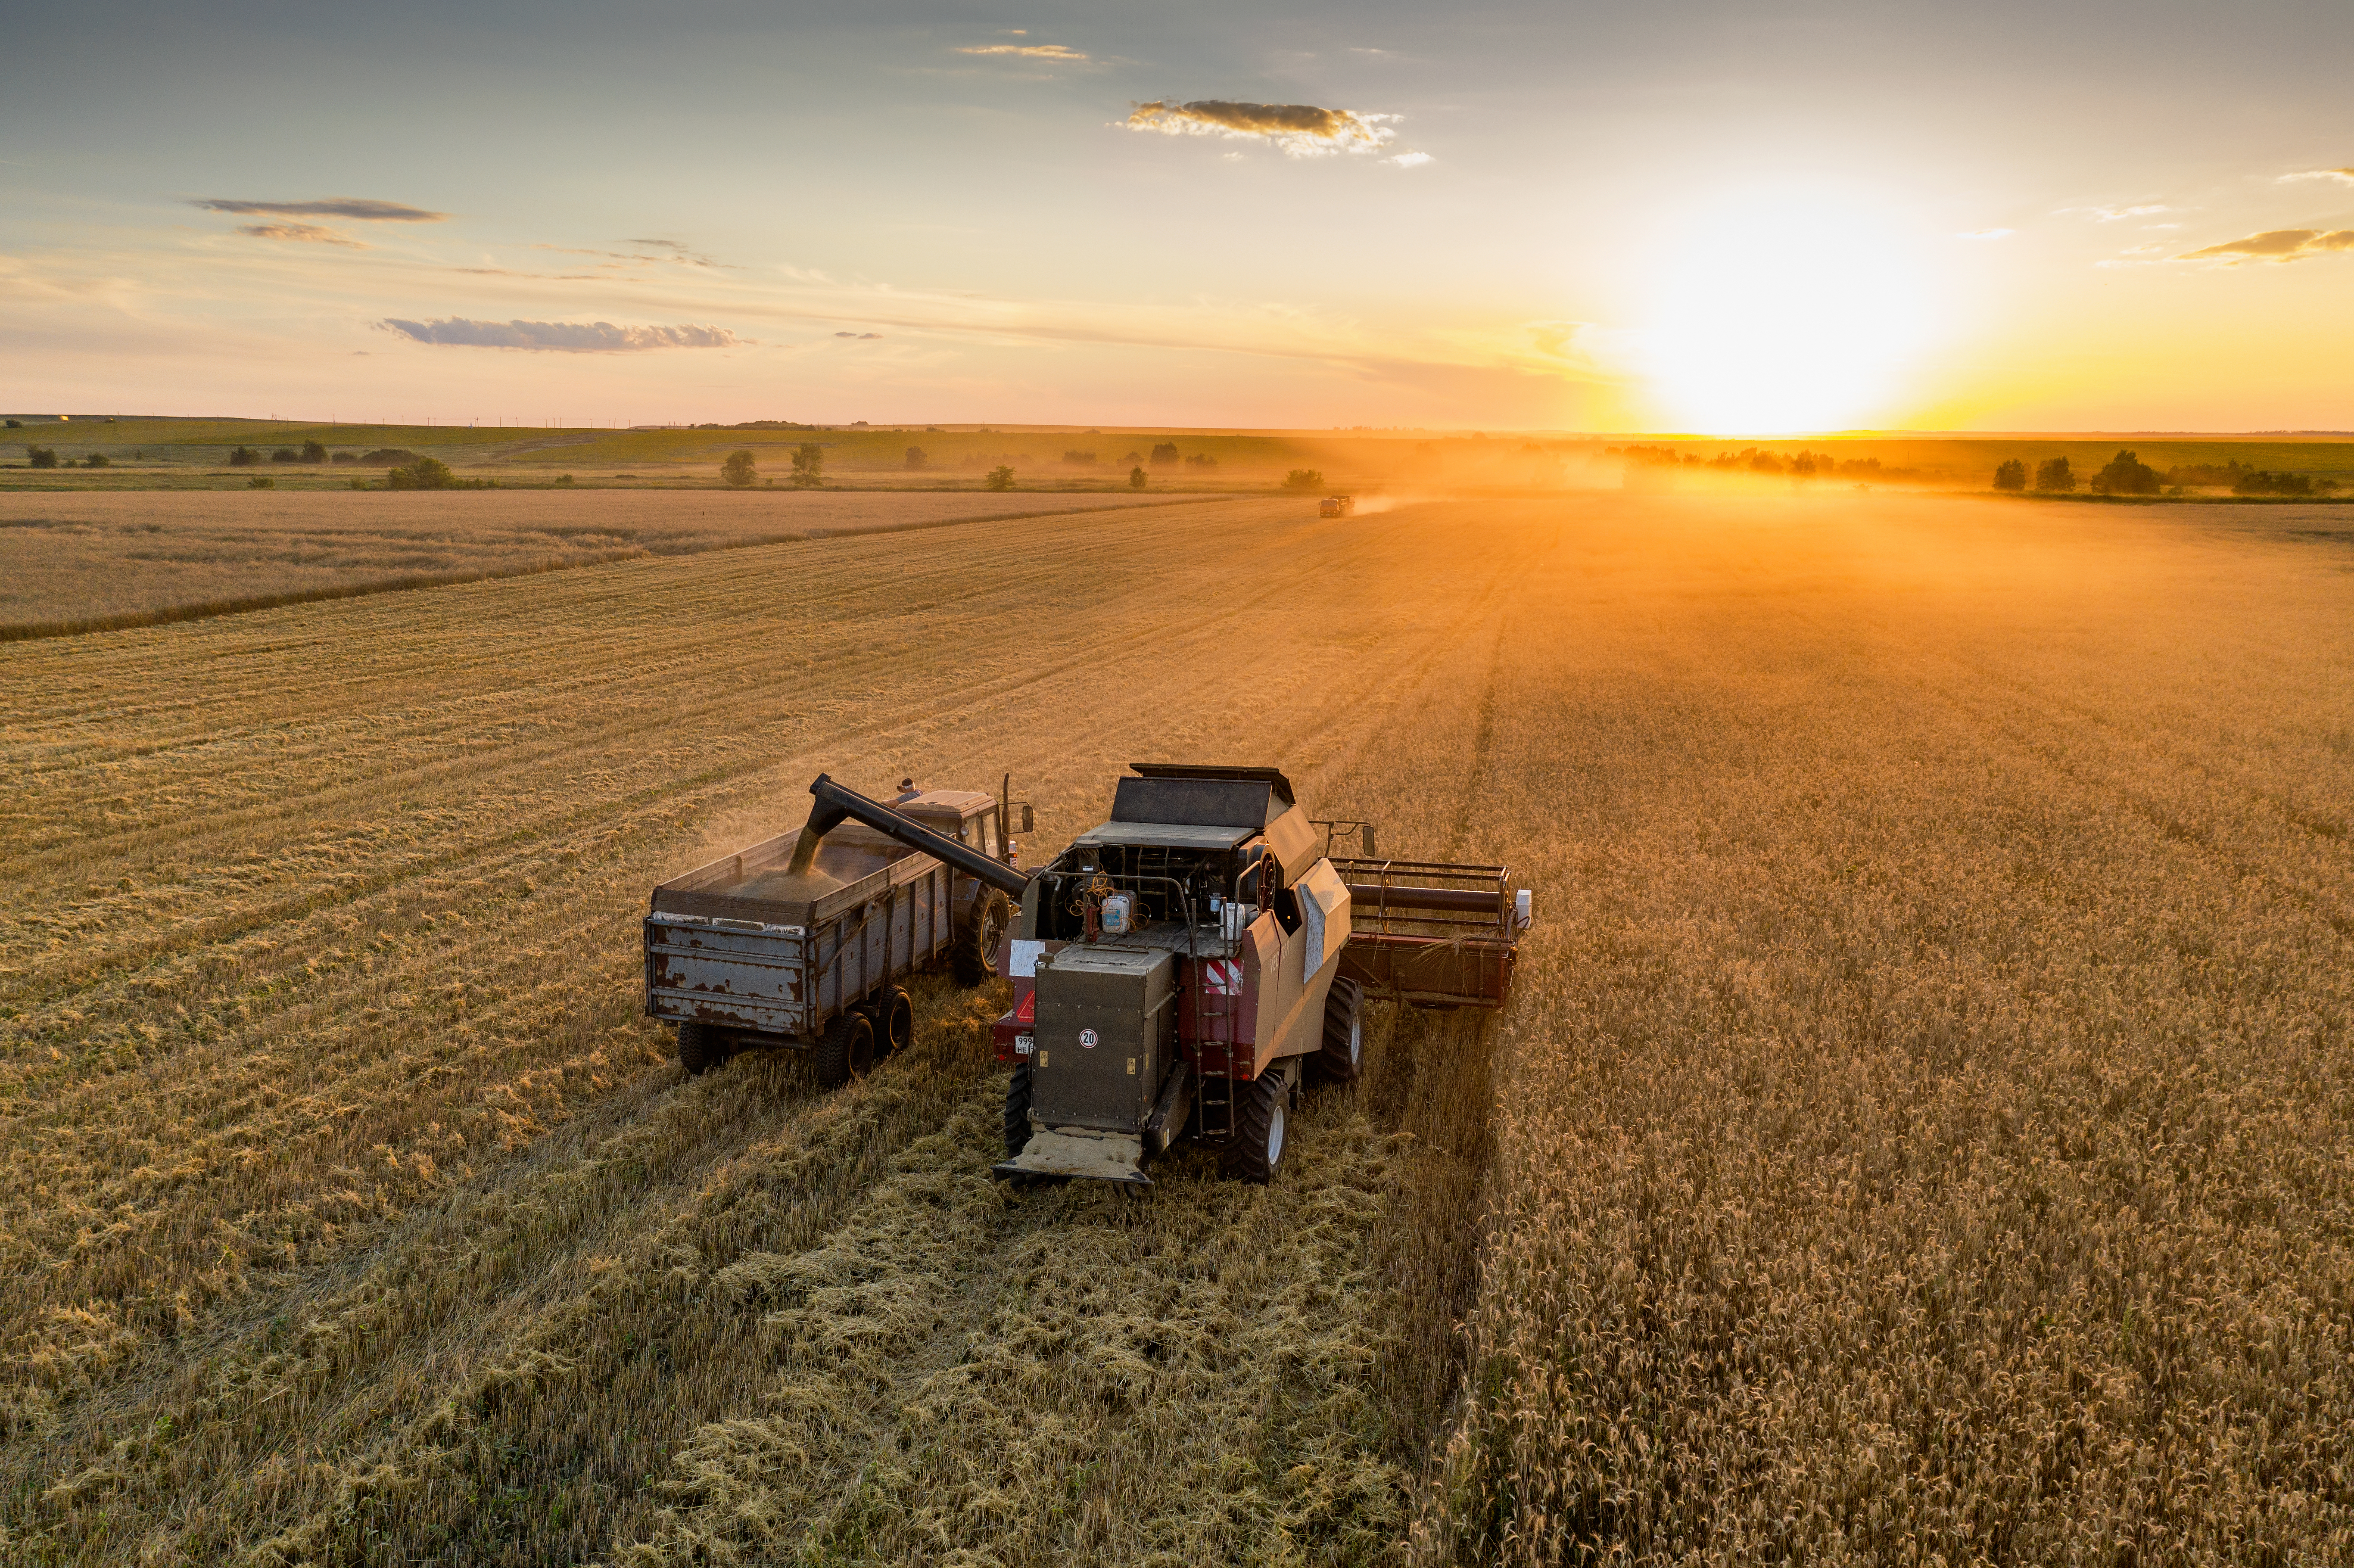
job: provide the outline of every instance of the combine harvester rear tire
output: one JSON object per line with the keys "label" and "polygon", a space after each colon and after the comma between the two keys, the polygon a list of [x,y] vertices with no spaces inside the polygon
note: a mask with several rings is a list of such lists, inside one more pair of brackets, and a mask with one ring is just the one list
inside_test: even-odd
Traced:
{"label": "combine harvester rear tire", "polygon": [[841,1013],[820,1041],[814,1052],[814,1067],[820,1084],[831,1089],[856,1077],[864,1077],[877,1060],[876,1033],[872,1019],[864,1012],[854,1010]]}
{"label": "combine harvester rear tire", "polygon": [[1320,1076],[1332,1082],[1346,1084],[1357,1082],[1363,1069],[1363,988],[1353,980],[1335,979],[1328,994],[1322,1044],[1314,1060]]}

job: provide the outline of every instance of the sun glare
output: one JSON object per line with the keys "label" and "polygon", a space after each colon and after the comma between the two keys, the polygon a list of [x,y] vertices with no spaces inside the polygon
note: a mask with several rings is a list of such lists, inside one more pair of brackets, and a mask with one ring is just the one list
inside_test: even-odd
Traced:
{"label": "sun glare", "polygon": [[1884,412],[1899,370],[1925,336],[1924,281],[1893,235],[1854,207],[1804,200],[1757,198],[1711,209],[1708,222],[1681,237],[1675,260],[1658,277],[1643,369],[1660,410],[1677,428],[1716,433],[1813,430],[1858,426]]}

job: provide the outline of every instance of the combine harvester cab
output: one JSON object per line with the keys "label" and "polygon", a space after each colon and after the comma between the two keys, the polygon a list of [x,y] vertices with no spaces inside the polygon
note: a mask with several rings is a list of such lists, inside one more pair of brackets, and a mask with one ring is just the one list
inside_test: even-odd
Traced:
{"label": "combine harvester cab", "polygon": [[999,1057],[1012,1065],[1001,1176],[1065,1176],[1149,1182],[1144,1162],[1182,1136],[1217,1146],[1227,1176],[1264,1183],[1281,1164],[1288,1113],[1307,1073],[1352,1082],[1362,1067],[1362,1004],[1367,994],[1425,1005],[1499,1007],[1510,984],[1512,948],[1530,915],[1528,895],[1507,890],[1503,868],[1330,857],[1335,825],[1308,819],[1284,774],[1273,768],[1136,764],[1117,787],[1110,820],[1079,837],[1025,886],[1003,961],[1016,1003],[995,1028]]}

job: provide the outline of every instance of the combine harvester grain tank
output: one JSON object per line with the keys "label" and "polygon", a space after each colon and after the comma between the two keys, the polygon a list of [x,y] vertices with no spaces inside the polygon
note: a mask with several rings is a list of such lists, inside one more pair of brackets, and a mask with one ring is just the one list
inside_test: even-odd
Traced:
{"label": "combine harvester grain tank", "polygon": [[[1283,772],[1268,768],[1136,763],[1116,785],[1109,819],[1077,837],[1045,868],[1024,874],[978,834],[945,835],[903,807],[873,800],[821,776],[791,864],[822,866],[832,837],[851,821],[906,853],[891,885],[924,885],[936,868],[949,879],[933,898],[953,898],[958,878],[1013,901],[1011,927],[994,951],[997,970],[1012,982],[1014,1004],[993,1029],[998,1056],[1010,1066],[1001,1177],[1084,1177],[1147,1184],[1146,1163],[1182,1138],[1214,1147],[1228,1177],[1264,1183],[1280,1167],[1289,1111],[1309,1077],[1353,1082],[1362,1068],[1363,1005],[1369,997],[1438,1008],[1500,1008],[1510,988],[1518,940],[1532,916],[1529,892],[1511,888],[1506,867],[1379,859],[1372,823],[1309,819]],[[658,987],[656,946],[663,892],[648,922],[649,1012],[689,1024],[706,1018],[689,986]],[[852,994],[839,936],[813,942],[800,979],[814,973],[820,999]],[[900,927],[896,896],[866,875],[864,927]],[[739,1019],[736,975],[717,974],[713,1009]],[[922,946],[911,906],[904,950],[912,958]],[[810,906],[843,920],[837,891]],[[814,1011],[789,1015],[806,1043]],[[781,860],[781,838],[747,853]],[[1358,839],[1358,855],[1332,854],[1343,836]],[[994,816],[1002,822],[1013,804],[1002,791]]]}

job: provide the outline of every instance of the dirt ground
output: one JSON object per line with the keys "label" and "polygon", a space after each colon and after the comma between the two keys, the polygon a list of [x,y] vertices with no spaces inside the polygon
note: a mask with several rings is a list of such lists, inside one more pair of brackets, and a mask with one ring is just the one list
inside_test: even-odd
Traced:
{"label": "dirt ground", "polygon": [[[1428,502],[1341,521],[1274,499],[756,546],[0,646],[0,1540],[25,1563],[1549,1562],[1580,1554],[1970,1561],[2329,1555],[2349,1530],[2354,1410],[2354,1084],[2345,1054],[2354,941],[2354,549],[2287,509],[2231,515],[1840,495],[1702,499],[1606,493],[1515,503]],[[800,821],[809,779],[1015,789],[1040,807],[1032,861],[1097,821],[1125,763],[1163,758],[1280,762],[1316,814],[1378,818],[1385,853],[1507,861],[1537,904],[1512,1006],[1498,1020],[1378,1012],[1365,1083],[1312,1097],[1274,1187],[1231,1187],[1182,1150],[1149,1193],[988,1181],[1002,1079],[983,1044],[997,996],[927,984],[915,1048],[846,1091],[819,1093],[795,1056],[754,1054],[687,1082],[640,1014],[638,920],[653,881]]]}

